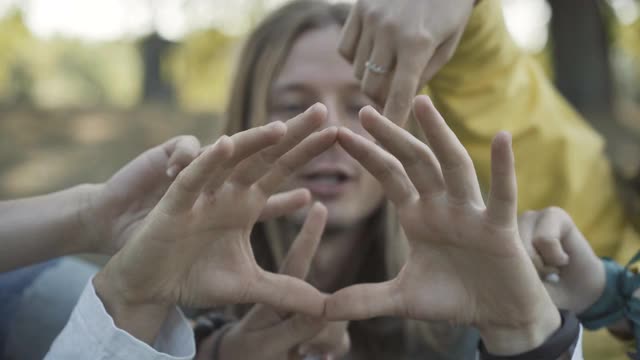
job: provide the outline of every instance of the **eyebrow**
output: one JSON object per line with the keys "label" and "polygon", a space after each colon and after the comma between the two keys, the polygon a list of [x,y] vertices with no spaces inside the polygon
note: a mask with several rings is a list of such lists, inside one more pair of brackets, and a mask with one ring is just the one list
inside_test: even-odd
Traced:
{"label": "eyebrow", "polygon": [[[276,92],[299,91],[308,91],[309,89],[307,86],[301,83],[288,83],[284,83],[279,85],[277,84],[274,86],[272,91]],[[343,89],[350,91],[357,92],[361,92],[360,83],[354,81],[354,82],[347,84]]]}
{"label": "eyebrow", "polygon": [[306,91],[307,89],[308,88],[304,85],[299,83],[285,83],[280,85],[276,84],[271,91],[275,92],[279,92],[298,91]]}

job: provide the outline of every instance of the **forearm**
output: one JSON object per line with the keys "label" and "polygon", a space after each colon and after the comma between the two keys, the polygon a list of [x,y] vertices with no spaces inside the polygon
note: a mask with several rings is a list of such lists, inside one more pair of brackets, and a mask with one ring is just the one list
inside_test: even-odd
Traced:
{"label": "forearm", "polygon": [[89,236],[89,225],[82,219],[90,209],[90,198],[96,190],[97,185],[82,185],[55,193],[31,198],[0,202],[0,272],[6,271],[52,258],[87,251],[84,239]]}

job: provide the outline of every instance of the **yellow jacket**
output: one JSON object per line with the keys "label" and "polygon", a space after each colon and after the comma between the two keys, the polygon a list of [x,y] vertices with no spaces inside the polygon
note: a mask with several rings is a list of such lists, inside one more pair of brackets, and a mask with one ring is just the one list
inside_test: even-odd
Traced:
{"label": "yellow jacket", "polygon": [[[556,205],[567,210],[599,256],[609,256],[625,264],[639,247],[640,242],[629,220],[624,217],[622,204],[618,199],[610,165],[603,152],[604,141],[568,104],[556,90],[539,65],[516,46],[508,34],[503,19],[499,0],[484,0],[475,9],[458,49],[452,59],[428,85],[435,104],[472,156],[482,186],[488,190],[490,171],[490,145],[493,137],[500,129],[512,132],[518,180],[520,211]],[[625,359],[624,345],[611,337],[604,331],[586,334],[584,344],[586,359]]]}

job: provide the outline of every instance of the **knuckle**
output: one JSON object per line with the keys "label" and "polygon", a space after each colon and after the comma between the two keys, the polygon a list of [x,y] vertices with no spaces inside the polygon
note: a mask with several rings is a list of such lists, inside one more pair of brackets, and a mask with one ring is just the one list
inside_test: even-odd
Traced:
{"label": "knuckle", "polygon": [[416,49],[420,49],[423,51],[428,48],[434,43],[434,39],[433,35],[429,32],[425,30],[415,31],[406,30],[398,34],[400,39],[401,43],[406,45],[416,51]]}
{"label": "knuckle", "polygon": [[320,330],[319,327],[318,321],[311,318],[312,317],[301,315],[296,315],[289,323],[288,330],[293,334],[299,334],[304,337],[309,337],[314,335]]}
{"label": "knuckle", "polygon": [[392,19],[388,18],[384,18],[379,20],[378,27],[378,31],[383,33],[385,34],[389,34],[395,32],[397,28],[397,25]]}
{"label": "knuckle", "polygon": [[523,220],[527,220],[531,218],[534,218],[538,213],[537,211],[531,210],[527,210],[520,215],[520,219]]}
{"label": "knuckle", "polygon": [[555,206],[551,206],[546,209],[547,213],[554,214],[562,213],[565,211],[559,207]]}
{"label": "knuckle", "polygon": [[379,8],[372,8],[365,9],[365,13],[364,17],[365,21],[369,24],[375,25],[380,23],[383,19],[384,15],[384,12]]}

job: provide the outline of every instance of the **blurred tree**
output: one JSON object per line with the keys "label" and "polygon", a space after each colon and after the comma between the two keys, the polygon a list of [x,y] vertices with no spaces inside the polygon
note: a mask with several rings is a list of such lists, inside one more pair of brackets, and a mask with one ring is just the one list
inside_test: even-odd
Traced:
{"label": "blurred tree", "polygon": [[172,85],[162,71],[162,61],[167,55],[172,47],[172,43],[164,39],[154,32],[143,40],[141,46],[144,75],[144,79],[142,95],[142,100],[147,102],[168,103],[174,103],[174,91]]}
{"label": "blurred tree", "polygon": [[612,118],[613,111],[612,106],[613,91],[609,59],[609,40],[598,0],[549,0],[552,8],[551,31],[553,46],[553,60],[556,85],[566,98],[580,111],[589,118]]}
{"label": "blurred tree", "polygon": [[232,53],[237,43],[236,39],[217,30],[211,29],[193,33],[187,36],[180,45],[172,49],[168,55],[165,64],[170,75],[171,80],[175,87],[180,105],[184,108],[191,111],[219,112],[223,111],[229,86],[232,57]]}
{"label": "blurred tree", "polygon": [[0,104],[9,104],[17,102],[25,103],[30,101],[30,90],[32,82],[28,70],[20,60],[21,56],[21,49],[25,43],[30,41],[31,37],[29,32],[23,23],[20,15],[17,11],[8,16],[0,22]]}

